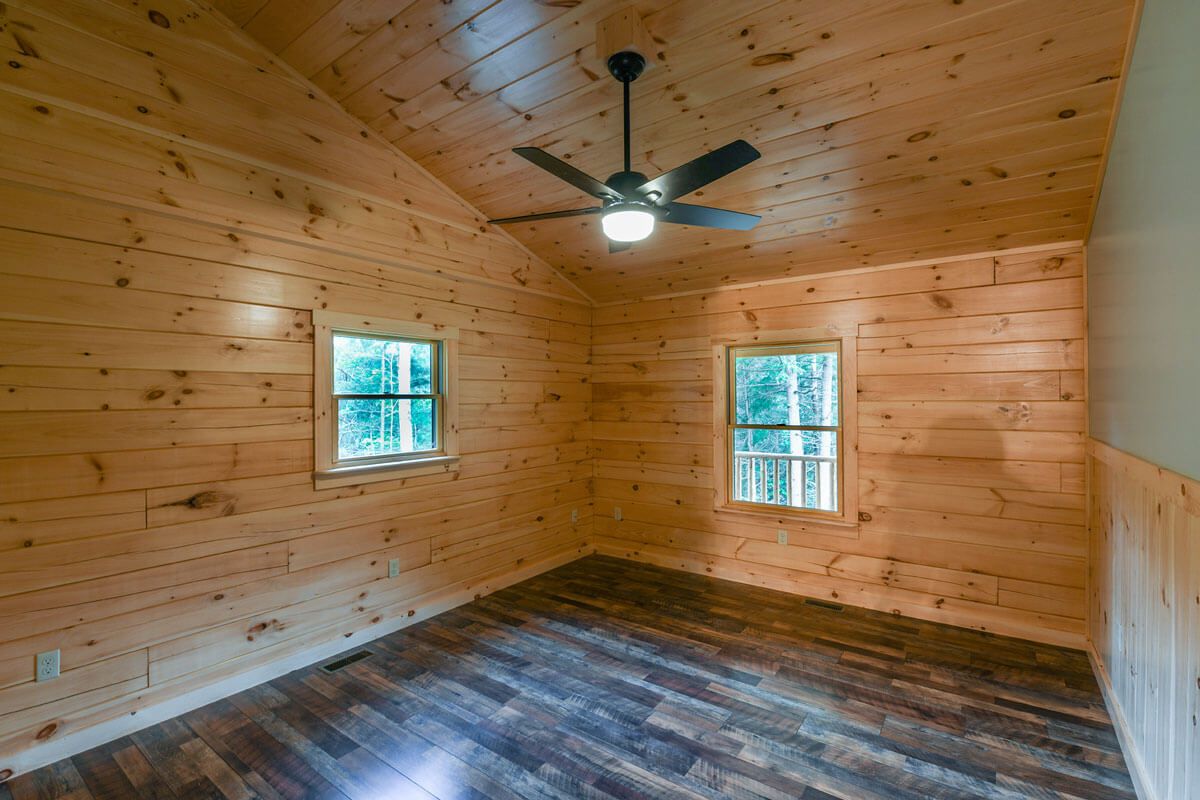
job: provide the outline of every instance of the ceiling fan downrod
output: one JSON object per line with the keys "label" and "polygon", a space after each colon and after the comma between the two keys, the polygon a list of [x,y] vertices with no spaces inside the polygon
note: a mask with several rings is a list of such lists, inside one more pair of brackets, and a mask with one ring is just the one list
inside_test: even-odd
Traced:
{"label": "ceiling fan downrod", "polygon": [[630,84],[641,75],[645,67],[645,58],[634,51],[622,51],[610,56],[607,63],[610,74],[623,85],[624,137],[624,172],[631,172],[630,138],[631,128],[631,113]]}
{"label": "ceiling fan downrod", "polygon": [[692,226],[746,231],[752,228],[761,218],[757,215],[677,202],[677,198],[690,193],[754,161],[761,156],[747,141],[737,140],[703,155],[652,180],[631,168],[631,101],[630,84],[642,74],[646,65],[645,57],[635,51],[620,51],[606,59],[610,74],[623,85],[623,169],[602,182],[537,147],[527,146],[514,148],[513,152],[601,202],[600,206],[517,216],[488,220],[495,224],[521,223],[599,214],[611,253],[627,249],[631,243],[644,239],[652,233],[657,221]]}

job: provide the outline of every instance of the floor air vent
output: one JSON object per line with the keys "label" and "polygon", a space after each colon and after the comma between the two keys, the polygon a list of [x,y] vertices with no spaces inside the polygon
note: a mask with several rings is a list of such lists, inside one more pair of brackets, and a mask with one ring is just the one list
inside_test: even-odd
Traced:
{"label": "floor air vent", "polygon": [[842,611],[844,607],[840,604],[813,598],[806,598],[804,603],[835,611]]}
{"label": "floor air vent", "polygon": [[358,662],[371,656],[373,652],[366,650],[362,650],[351,654],[332,662],[321,666],[322,670],[328,673],[332,673]]}

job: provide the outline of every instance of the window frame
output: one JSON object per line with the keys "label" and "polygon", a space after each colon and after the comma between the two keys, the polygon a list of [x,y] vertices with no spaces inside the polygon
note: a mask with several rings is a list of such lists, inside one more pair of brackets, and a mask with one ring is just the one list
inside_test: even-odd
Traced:
{"label": "window frame", "polygon": [[[713,338],[714,384],[714,504],[717,511],[772,519],[778,524],[814,522],[837,528],[859,528],[857,470],[857,342],[855,336],[832,334],[826,330],[793,330],[726,338]],[[833,430],[837,431],[838,512],[736,500],[733,491],[733,432],[740,428],[759,428],[764,427],[805,430]],[[839,426],[762,426],[737,424],[735,413],[736,386],[734,371],[734,351],[774,350],[791,347],[801,350],[815,347],[834,347],[838,353],[838,404]]]}
{"label": "window frame", "polygon": [[[314,400],[314,487],[320,489],[455,471],[458,467],[457,361],[459,331],[455,328],[319,310],[313,312],[314,346],[313,396]],[[339,401],[357,397],[435,399],[434,410],[436,449],[403,454],[390,454],[347,459],[338,459],[338,423],[336,413]],[[334,392],[334,338],[337,333],[371,339],[402,341],[433,345],[432,367],[435,378],[431,393],[359,394],[338,394]]]}

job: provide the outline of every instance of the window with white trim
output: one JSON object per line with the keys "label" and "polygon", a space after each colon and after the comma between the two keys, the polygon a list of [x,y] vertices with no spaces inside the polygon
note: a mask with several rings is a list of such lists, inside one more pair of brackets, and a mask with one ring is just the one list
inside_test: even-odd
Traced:
{"label": "window with white trim", "polygon": [[318,311],[314,313],[315,359],[314,371],[316,484],[320,487],[383,480],[405,475],[453,470],[457,459],[457,431],[454,394],[457,350],[457,330],[422,324]]}
{"label": "window with white trim", "polygon": [[854,381],[846,366],[854,367],[854,339],[843,338],[723,344],[717,348],[718,380],[723,385],[717,413],[717,462],[722,479],[717,492],[719,508],[816,517],[833,521],[856,522],[854,438]]}

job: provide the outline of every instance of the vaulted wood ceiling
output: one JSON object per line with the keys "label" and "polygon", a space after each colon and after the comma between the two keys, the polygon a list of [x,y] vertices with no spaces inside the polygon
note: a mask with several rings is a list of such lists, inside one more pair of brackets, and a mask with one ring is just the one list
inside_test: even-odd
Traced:
{"label": "vaulted wood ceiling", "polygon": [[[1082,238],[1097,183],[1134,7],[1133,0],[842,0],[838,2],[743,0],[641,0],[634,3],[659,47],[659,63],[634,84],[634,168],[652,176],[742,136],[763,152],[761,160],[684,200],[763,214],[764,220],[749,233],[661,225],[651,239],[624,253],[609,254],[596,217],[510,226],[511,233],[601,302],[851,267]],[[491,217],[590,205],[590,199],[510,153],[512,146],[536,144],[602,180],[620,167],[621,144],[620,86],[606,74],[593,48],[596,22],[630,3],[622,0],[216,0],[226,15]]]}

